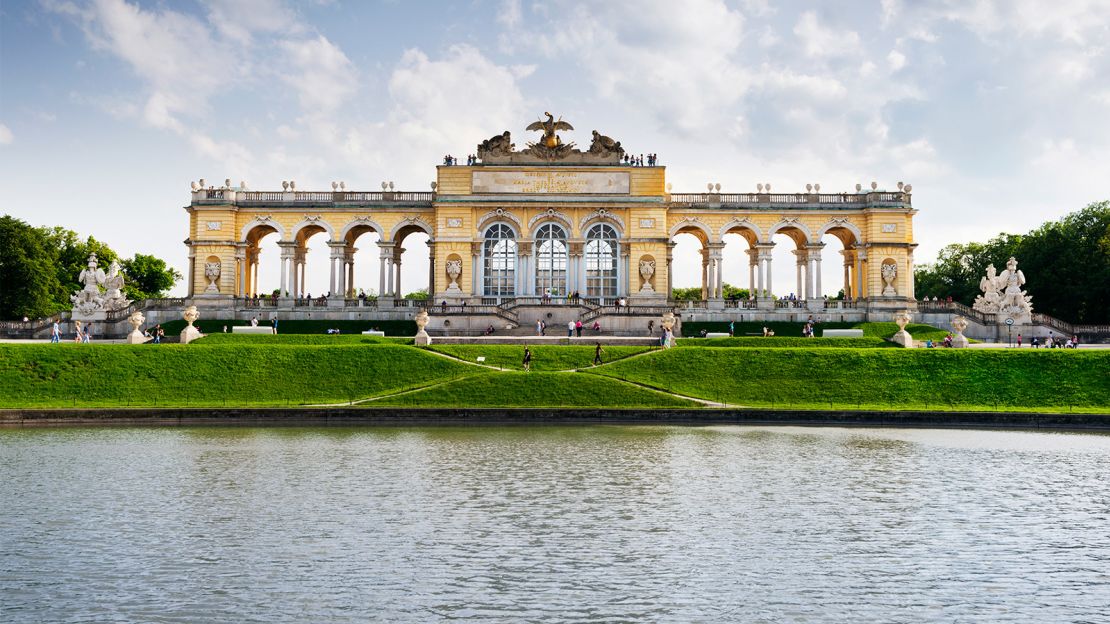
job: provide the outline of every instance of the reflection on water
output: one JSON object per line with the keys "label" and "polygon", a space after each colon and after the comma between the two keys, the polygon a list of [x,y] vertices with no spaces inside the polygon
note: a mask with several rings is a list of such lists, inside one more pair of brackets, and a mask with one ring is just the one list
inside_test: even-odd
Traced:
{"label": "reflection on water", "polygon": [[929,621],[1004,622],[1107,621],[1110,617],[1110,436],[1012,432],[786,428],[589,427],[50,429],[0,431],[0,621],[320,622],[409,621],[467,618],[489,621]]}

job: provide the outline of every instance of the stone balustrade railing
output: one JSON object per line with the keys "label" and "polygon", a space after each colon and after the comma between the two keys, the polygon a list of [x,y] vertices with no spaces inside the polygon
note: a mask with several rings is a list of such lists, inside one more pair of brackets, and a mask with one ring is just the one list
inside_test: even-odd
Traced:
{"label": "stone balustrade railing", "polygon": [[203,189],[192,193],[193,204],[229,204],[246,206],[257,205],[280,205],[284,204],[296,206],[338,204],[392,204],[392,203],[429,205],[435,198],[435,192],[380,191],[373,192],[337,191],[333,192],[299,191],[246,191],[230,189]]}
{"label": "stone balustrade railing", "polygon": [[789,206],[800,208],[841,209],[854,209],[868,206],[911,205],[911,194],[901,191],[892,192],[880,191],[854,193],[713,193],[670,193],[670,203],[701,207],[744,208],[751,209],[765,207],[779,208]]}

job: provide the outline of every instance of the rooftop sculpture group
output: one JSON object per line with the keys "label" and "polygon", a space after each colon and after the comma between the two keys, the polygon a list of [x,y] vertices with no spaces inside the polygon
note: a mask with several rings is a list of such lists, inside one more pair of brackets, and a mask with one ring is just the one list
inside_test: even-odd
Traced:
{"label": "rooftop sculpture group", "polygon": [[527,126],[526,130],[542,132],[542,137],[537,142],[529,142],[526,149],[517,152],[508,130],[480,143],[477,148],[477,156],[486,164],[513,164],[546,163],[561,161],[570,164],[619,164],[625,151],[619,142],[594,130],[590,147],[584,152],[575,148],[574,142],[564,143],[557,131],[574,131],[573,125],[561,118],[557,119],[549,112],[545,112],[546,120],[542,119]]}
{"label": "rooftop sculpture group", "polygon": [[1024,274],[1017,269],[1017,260],[1012,256],[1007,262],[1007,269],[998,275],[993,264],[988,265],[986,275],[980,282],[980,288],[984,294],[977,297],[972,308],[980,312],[998,315],[1001,322],[1006,318],[1012,318],[1016,324],[1026,324],[1031,322],[1032,307],[1031,303],[1032,297],[1020,288],[1026,282]]}

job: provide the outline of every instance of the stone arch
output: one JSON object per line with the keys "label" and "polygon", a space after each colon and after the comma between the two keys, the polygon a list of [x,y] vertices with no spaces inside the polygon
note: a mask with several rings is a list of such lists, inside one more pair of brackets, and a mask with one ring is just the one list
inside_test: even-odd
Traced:
{"label": "stone arch", "polygon": [[744,218],[734,218],[720,228],[717,239],[723,241],[726,234],[733,233],[737,233],[746,239],[749,244],[753,246],[764,241],[764,233],[756,224],[746,217]]}
{"label": "stone arch", "polygon": [[519,220],[515,219],[492,219],[490,220],[482,221],[478,229],[478,239],[485,241],[486,234],[490,227],[497,224],[503,224],[510,228],[513,232],[515,237],[519,240],[522,238],[522,229]]}
{"label": "stone arch", "polygon": [[554,222],[560,225],[565,231],[568,237],[572,236],[573,225],[571,219],[563,212],[551,208],[535,215],[528,221],[528,230],[534,239],[537,230],[543,225],[550,222]]}
{"label": "stone arch", "polygon": [[[859,245],[863,243],[864,238],[862,233],[856,225],[851,222],[846,216],[839,218],[832,218],[820,228],[813,239],[815,243],[820,242],[824,235],[831,232],[840,239],[846,248],[852,244]],[[846,231],[852,235],[853,240],[849,240],[834,230],[842,230]]]}
{"label": "stone arch", "polygon": [[494,210],[490,211],[479,217],[476,223],[476,229],[479,236],[484,236],[486,229],[495,222],[510,222],[516,225],[511,227],[519,238],[524,230],[524,225],[519,217],[506,209],[499,208]]}
{"label": "stone arch", "polygon": [[617,231],[619,236],[623,237],[625,230],[625,224],[623,219],[618,215],[606,209],[601,208],[594,211],[581,218],[579,225],[579,236],[584,237],[586,232],[591,225],[596,222],[606,222],[613,226]]}
{"label": "stone arch", "polygon": [[252,242],[248,238],[256,228],[263,227],[269,228],[268,232],[273,231],[279,233],[279,240],[283,241],[288,240],[285,228],[269,214],[261,217],[257,216],[243,226],[240,237],[240,242]]}
{"label": "stone arch", "polygon": [[[820,241],[815,240],[809,228],[797,217],[784,217],[768,229],[765,242],[771,243],[774,235],[781,232],[791,237],[800,248]],[[800,237],[789,230],[793,230],[801,234]]]}
{"label": "stone arch", "polygon": [[300,238],[302,233],[309,229],[315,230],[305,236],[307,238],[321,231],[328,235],[329,240],[336,240],[334,229],[326,220],[318,216],[312,216],[306,215],[304,219],[298,223],[292,228],[290,240],[296,241]]}
{"label": "stone arch", "polygon": [[398,241],[399,237],[402,239],[409,234],[419,231],[428,235],[429,239],[434,239],[434,228],[426,221],[421,217],[415,216],[403,218],[391,229],[389,239],[391,241]]}
{"label": "stone arch", "polygon": [[379,224],[368,217],[357,217],[342,227],[337,240],[348,240],[348,237],[355,233],[355,238],[367,231],[372,231],[377,233],[380,239],[385,239],[385,231]]}
{"label": "stone arch", "polygon": [[711,229],[707,225],[696,218],[687,217],[681,220],[671,227],[669,234],[669,238],[673,239],[677,235],[683,233],[689,233],[695,236],[705,245],[715,241],[716,240]]}

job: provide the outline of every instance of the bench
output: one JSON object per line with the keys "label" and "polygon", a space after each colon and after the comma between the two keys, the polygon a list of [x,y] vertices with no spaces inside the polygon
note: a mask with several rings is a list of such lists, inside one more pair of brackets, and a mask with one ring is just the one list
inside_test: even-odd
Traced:
{"label": "bench", "polygon": [[360,332],[364,335],[369,335],[374,336],[385,337],[385,332],[377,330],[367,330],[367,331]]}
{"label": "bench", "polygon": [[825,329],[822,333],[822,337],[835,338],[860,338],[864,337],[864,333],[862,329]]}
{"label": "bench", "polygon": [[707,338],[728,338],[729,334],[725,332],[709,332],[704,336]]}
{"label": "bench", "polygon": [[274,334],[274,329],[270,326],[264,326],[260,325],[258,326],[235,326],[231,327],[232,333],[241,334]]}

